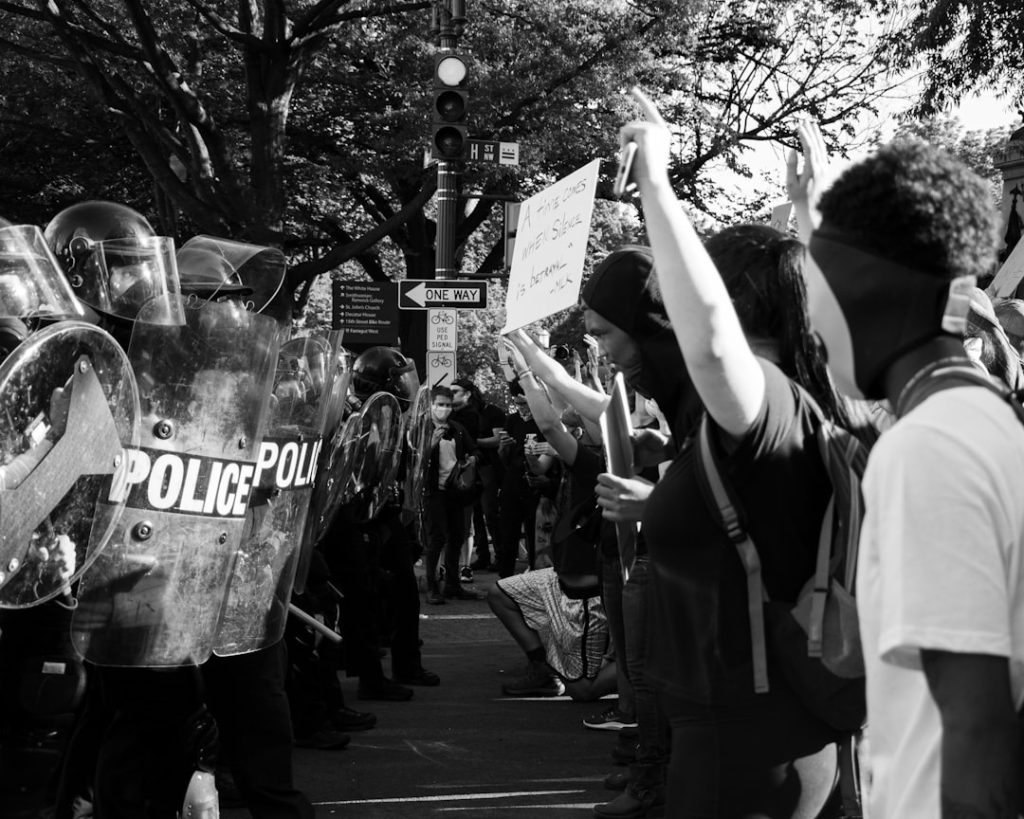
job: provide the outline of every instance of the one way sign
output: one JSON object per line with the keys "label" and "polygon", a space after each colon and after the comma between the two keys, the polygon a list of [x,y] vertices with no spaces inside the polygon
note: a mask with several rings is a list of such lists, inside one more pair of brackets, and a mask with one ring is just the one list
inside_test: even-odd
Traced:
{"label": "one way sign", "polygon": [[487,304],[487,295],[486,282],[473,282],[454,280],[407,280],[399,280],[399,308],[409,310],[421,310],[436,308],[478,309],[485,308]]}

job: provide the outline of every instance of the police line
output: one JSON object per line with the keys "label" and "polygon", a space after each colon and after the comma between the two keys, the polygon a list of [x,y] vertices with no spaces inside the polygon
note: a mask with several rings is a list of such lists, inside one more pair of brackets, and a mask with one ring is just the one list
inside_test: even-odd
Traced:
{"label": "police line", "polygon": [[265,486],[282,490],[302,488],[313,484],[322,447],[322,440],[269,439],[262,442],[255,463],[186,455],[165,450],[145,448],[126,449],[117,473],[113,477],[108,499],[112,503],[126,503],[129,507],[217,517],[244,517],[254,487]]}

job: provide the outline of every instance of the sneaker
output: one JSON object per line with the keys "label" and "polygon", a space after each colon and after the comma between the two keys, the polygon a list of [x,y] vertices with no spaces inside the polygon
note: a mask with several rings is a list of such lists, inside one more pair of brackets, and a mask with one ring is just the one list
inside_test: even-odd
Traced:
{"label": "sneaker", "polygon": [[373,713],[362,712],[346,707],[341,707],[332,712],[330,716],[331,725],[337,730],[345,732],[364,731],[374,728],[377,722],[377,718]]}
{"label": "sneaker", "polygon": [[459,574],[460,578],[460,582],[465,583],[473,583],[473,571],[471,567],[467,565],[462,567]]}
{"label": "sneaker", "polygon": [[617,706],[611,706],[602,713],[585,718],[583,721],[584,726],[591,729],[600,730],[611,730],[618,731],[624,728],[636,728],[637,724],[635,720],[624,716]]}
{"label": "sneaker", "polygon": [[565,690],[563,683],[547,669],[546,663],[531,663],[529,668],[525,675],[501,686],[503,693],[508,696],[531,697],[554,697],[562,695]]}
{"label": "sneaker", "polygon": [[433,605],[442,605],[446,603],[445,598],[438,590],[434,590],[427,593],[426,603]]}

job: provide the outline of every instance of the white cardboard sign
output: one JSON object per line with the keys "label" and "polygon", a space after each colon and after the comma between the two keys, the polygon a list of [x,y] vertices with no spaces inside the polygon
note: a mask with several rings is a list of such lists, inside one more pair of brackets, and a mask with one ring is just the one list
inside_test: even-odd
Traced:
{"label": "white cardboard sign", "polygon": [[1017,242],[1013,250],[987,288],[987,293],[990,297],[999,298],[1011,298],[1020,282],[1024,277],[1024,239]]}
{"label": "white cardboard sign", "polygon": [[578,298],[582,278],[600,160],[595,160],[522,203],[520,208],[506,301],[506,321],[502,334],[517,329],[575,304]]}

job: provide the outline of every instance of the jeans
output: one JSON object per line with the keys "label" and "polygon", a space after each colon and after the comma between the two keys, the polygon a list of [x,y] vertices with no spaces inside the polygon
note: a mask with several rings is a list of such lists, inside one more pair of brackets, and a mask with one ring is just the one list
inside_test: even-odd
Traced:
{"label": "jeans", "polygon": [[604,556],[602,566],[602,599],[607,619],[612,647],[615,654],[618,692],[618,710],[631,720],[635,714],[634,692],[629,675],[626,642],[626,634],[624,625],[622,573],[618,557],[611,558]]}
{"label": "jeans", "polygon": [[459,558],[463,540],[464,506],[454,494],[441,490],[437,490],[425,495],[425,513],[428,541],[425,553],[425,564],[428,587],[436,592],[438,587],[437,566],[443,552],[443,564],[445,571],[445,587],[450,588],[460,587],[459,574]]}
{"label": "jeans", "polygon": [[647,663],[647,636],[652,626],[648,601],[649,561],[646,555],[641,555],[636,558],[633,569],[621,592],[622,619],[625,635],[625,655],[624,660],[633,694],[634,714],[637,723],[639,747],[637,757],[637,764],[657,766],[657,776],[661,776],[669,755],[669,733],[668,720],[660,708],[656,693],[647,679],[645,671]]}

